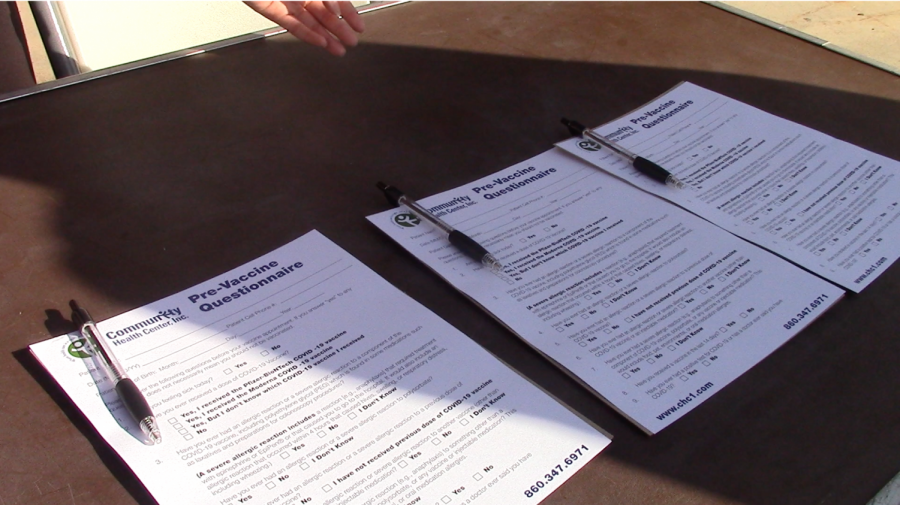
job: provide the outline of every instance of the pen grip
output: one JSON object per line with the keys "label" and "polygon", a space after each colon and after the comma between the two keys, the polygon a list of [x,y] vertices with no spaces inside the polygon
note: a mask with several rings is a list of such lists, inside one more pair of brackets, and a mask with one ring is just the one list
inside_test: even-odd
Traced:
{"label": "pen grip", "polygon": [[638,156],[634,159],[633,164],[634,168],[657,181],[665,183],[670,174],[668,171],[655,163],[645,158]]}
{"label": "pen grip", "polygon": [[148,417],[152,417],[153,413],[148,403],[143,395],[138,388],[130,378],[126,378],[121,380],[117,383],[115,388],[125,407],[135,420],[139,423]]}
{"label": "pen grip", "polygon": [[485,256],[489,254],[487,250],[475,241],[463,233],[456,230],[449,233],[448,238],[449,242],[460,250],[465,254],[481,263]]}

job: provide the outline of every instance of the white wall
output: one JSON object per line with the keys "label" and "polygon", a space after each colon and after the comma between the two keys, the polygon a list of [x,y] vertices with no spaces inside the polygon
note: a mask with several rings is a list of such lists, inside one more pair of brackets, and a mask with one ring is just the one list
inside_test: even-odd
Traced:
{"label": "white wall", "polygon": [[70,31],[78,48],[83,71],[96,70],[201,45],[252,32],[271,28],[276,26],[240,2],[228,1],[69,1],[60,3],[65,12]]}

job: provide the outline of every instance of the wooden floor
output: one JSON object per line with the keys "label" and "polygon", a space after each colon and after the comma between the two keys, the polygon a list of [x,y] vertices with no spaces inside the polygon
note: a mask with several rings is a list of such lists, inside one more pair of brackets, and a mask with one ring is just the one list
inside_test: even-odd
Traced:
{"label": "wooden floor", "polygon": [[711,4],[751,18],[846,55],[900,75],[900,2],[856,1],[839,2],[831,1],[725,1]]}

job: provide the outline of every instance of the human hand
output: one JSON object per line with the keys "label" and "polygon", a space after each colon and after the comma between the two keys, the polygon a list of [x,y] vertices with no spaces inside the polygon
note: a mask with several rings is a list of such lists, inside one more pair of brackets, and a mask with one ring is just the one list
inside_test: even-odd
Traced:
{"label": "human hand", "polygon": [[364,23],[354,7],[347,1],[244,1],[246,5],[263,16],[281,26],[297,38],[312,45],[322,47],[335,56],[343,56],[346,52],[346,46],[356,46],[358,41],[357,33],[364,32]]}

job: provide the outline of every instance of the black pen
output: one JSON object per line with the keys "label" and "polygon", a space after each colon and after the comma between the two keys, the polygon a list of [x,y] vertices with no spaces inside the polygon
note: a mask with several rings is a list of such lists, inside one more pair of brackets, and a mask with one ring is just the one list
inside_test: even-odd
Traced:
{"label": "black pen", "polygon": [[70,306],[73,311],[73,321],[78,324],[82,336],[87,340],[93,355],[100,366],[115,385],[115,389],[126,409],[138,424],[141,430],[153,445],[161,442],[161,434],[155,417],[147,401],[136,385],[127,375],[125,370],[112,353],[111,346],[105,342],[88,312],[77,304],[76,300],[70,300]]}
{"label": "black pen", "polygon": [[674,175],[655,163],[647,159],[637,155],[608,139],[595,133],[578,122],[562,118],[561,122],[566,126],[572,134],[597,143],[628,159],[632,164],[635,169],[653,179],[673,187],[681,189],[686,185]]}
{"label": "black pen", "polygon": [[465,234],[453,228],[432,214],[414,200],[406,196],[399,189],[378,181],[377,187],[382,190],[389,201],[394,205],[404,205],[420,218],[429,222],[441,230],[448,234],[448,240],[465,254],[481,263],[493,271],[499,271],[502,267],[499,261],[483,247]]}

